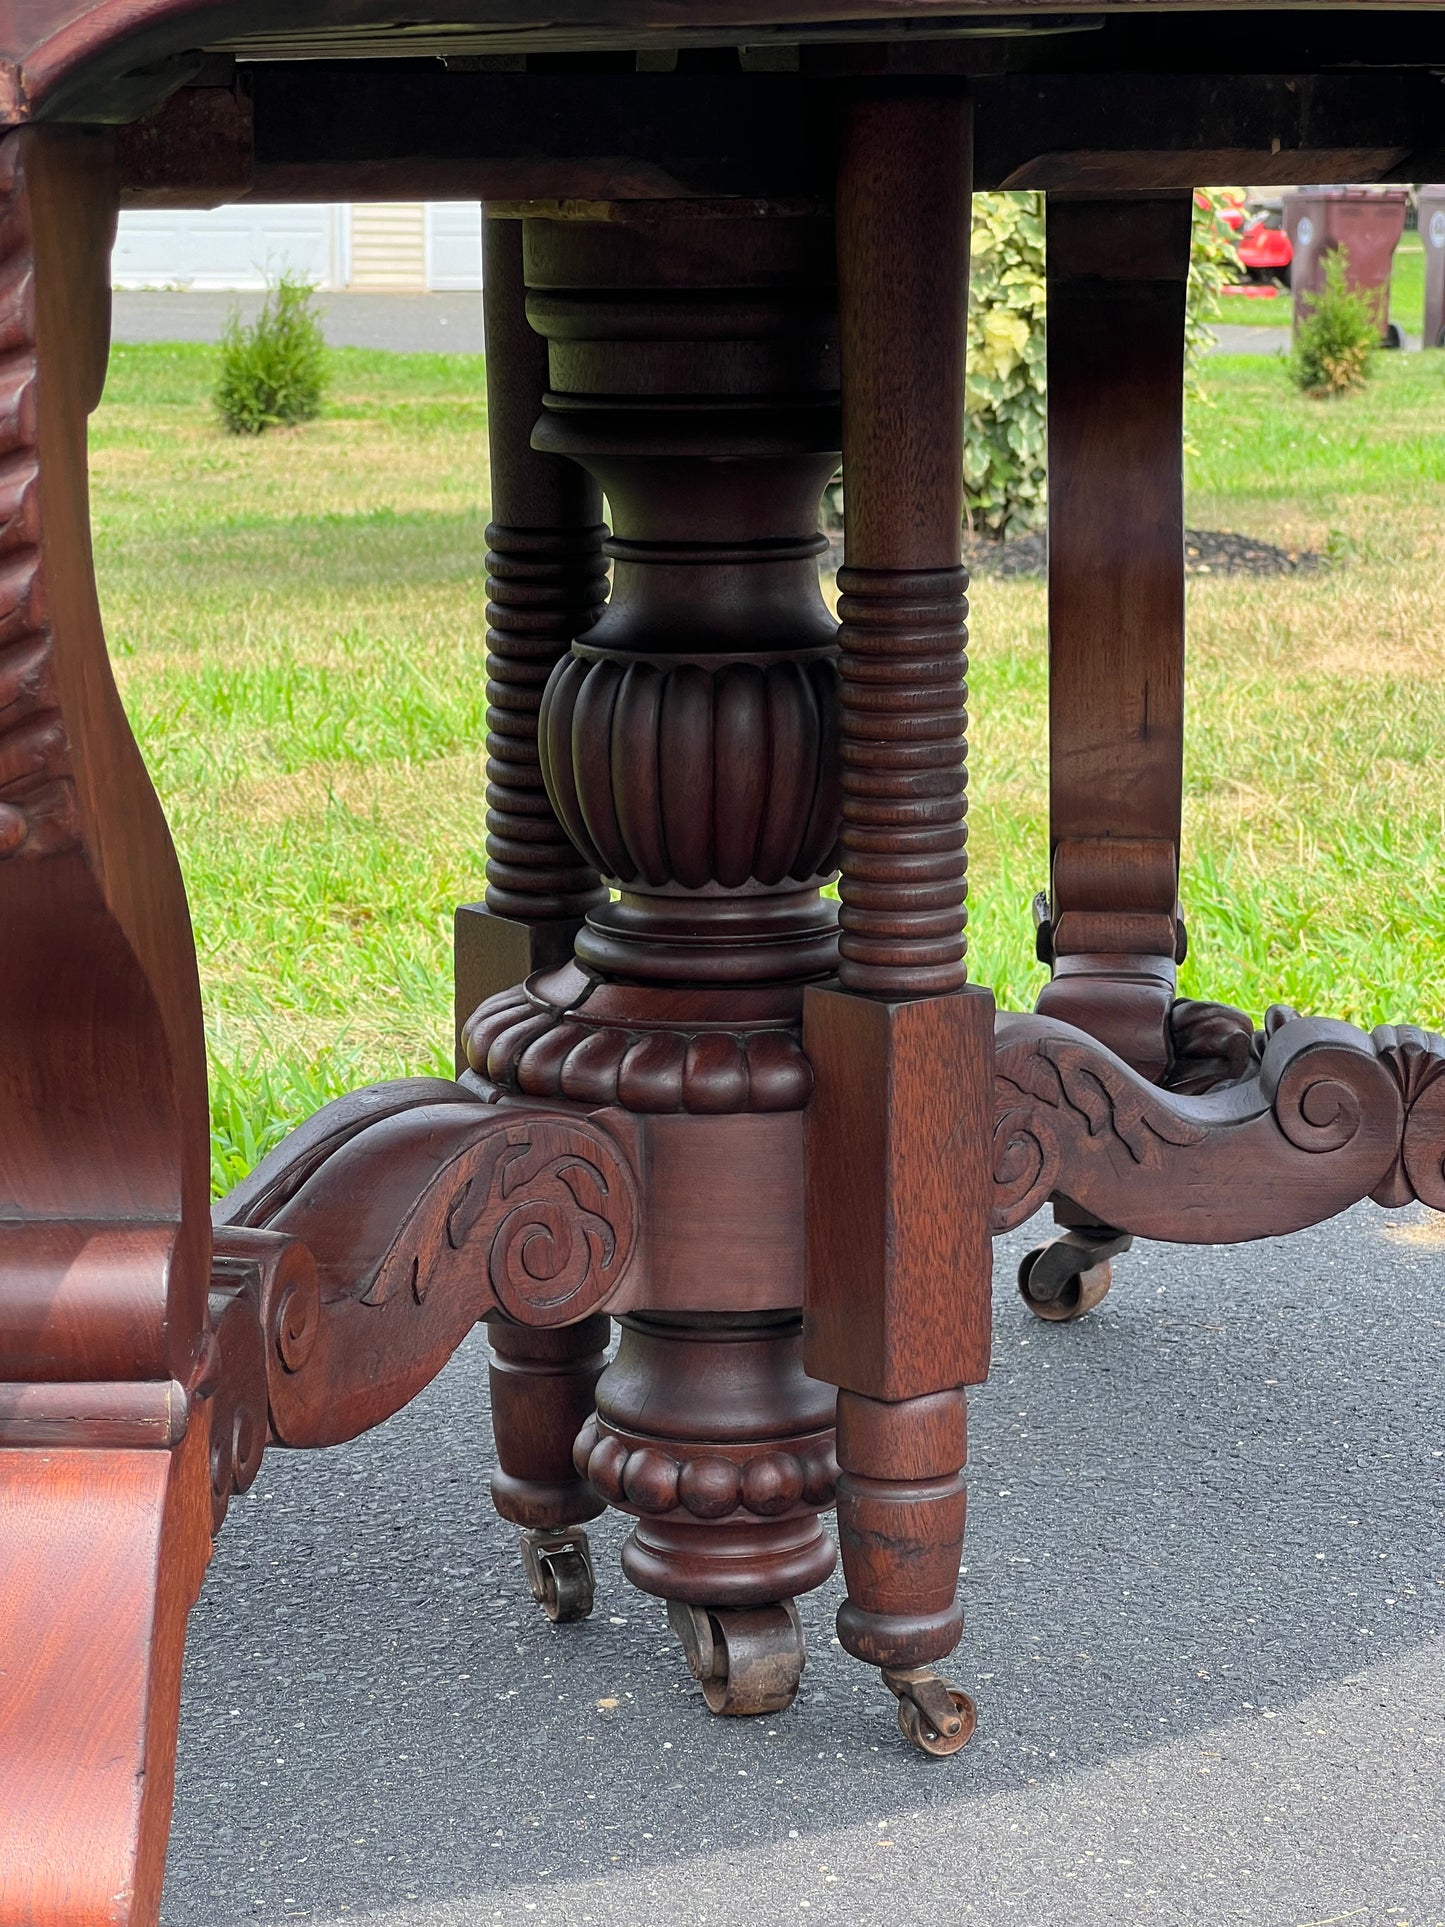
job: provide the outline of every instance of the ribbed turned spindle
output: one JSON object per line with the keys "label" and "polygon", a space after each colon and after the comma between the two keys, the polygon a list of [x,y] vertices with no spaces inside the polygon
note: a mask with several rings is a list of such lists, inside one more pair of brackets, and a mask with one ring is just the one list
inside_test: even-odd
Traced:
{"label": "ribbed turned spindle", "polygon": [[606,601],[607,583],[600,490],[576,465],[533,450],[531,440],[549,378],[546,344],[526,320],[521,222],[488,216],[483,223],[485,316],[488,359],[488,421],[494,520],[487,536],[487,909],[496,915],[535,925],[552,920],[578,923],[608,895],[597,873],[574,848],[547,799],[538,754],[538,713],[549,674],[577,637],[593,627]]}
{"label": "ribbed turned spindle", "polygon": [[538,751],[538,713],[549,674],[574,640],[593,626],[606,602],[606,562],[602,552],[604,525],[578,529],[517,529],[494,523],[487,530],[488,647],[487,716],[487,908],[497,914],[521,919],[582,918],[608,896],[596,872],[581,857],[557,819],[546,794]]}
{"label": "ribbed turned spindle", "polygon": [[956,83],[863,90],[843,118],[837,196],[846,566],[838,573],[842,692],[841,981],[845,989],[891,1000],[949,992],[964,988],[966,574],[960,565],[965,344],[972,133],[968,105]]}
{"label": "ribbed turned spindle", "polygon": [[846,987],[884,996],[910,996],[956,989],[965,982],[963,933],[966,889],[966,572],[961,568],[905,572],[844,567],[839,573],[842,667],[841,743],[842,841],[840,978]]}

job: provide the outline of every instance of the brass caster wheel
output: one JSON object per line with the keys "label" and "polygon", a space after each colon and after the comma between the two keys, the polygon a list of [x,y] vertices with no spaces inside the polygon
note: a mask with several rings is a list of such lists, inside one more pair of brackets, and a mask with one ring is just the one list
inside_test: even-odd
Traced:
{"label": "brass caster wheel", "polygon": [[795,1698],[806,1661],[804,1637],[796,1607],[791,1599],[754,1608],[707,1609],[672,1600],[668,1606],[669,1625],[682,1642],[690,1672],[701,1683],[706,1704],[713,1713],[728,1716],[770,1714],[785,1710]]}
{"label": "brass caster wheel", "polygon": [[1026,1254],[1019,1267],[1018,1286],[1025,1305],[1036,1317],[1051,1322],[1073,1322],[1102,1302],[1112,1283],[1111,1258],[1129,1249],[1133,1239],[1125,1234],[1102,1235],[1073,1229]]}
{"label": "brass caster wheel", "polygon": [[595,1576],[587,1536],[581,1527],[554,1529],[525,1529],[520,1535],[520,1552],[531,1595],[552,1623],[566,1623],[585,1619],[592,1612],[595,1599]]}
{"label": "brass caster wheel", "polygon": [[883,1681],[898,1698],[898,1723],[901,1733],[912,1745],[931,1757],[948,1757],[961,1751],[972,1737],[977,1723],[977,1709],[971,1697],[952,1686],[927,1666],[895,1671],[883,1670]]}

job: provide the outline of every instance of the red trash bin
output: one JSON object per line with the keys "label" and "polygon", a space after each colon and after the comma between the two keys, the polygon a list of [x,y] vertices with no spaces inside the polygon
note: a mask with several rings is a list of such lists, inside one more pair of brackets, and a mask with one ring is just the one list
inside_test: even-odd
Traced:
{"label": "red trash bin", "polygon": [[1408,198],[1405,190],[1346,187],[1307,190],[1284,197],[1284,221],[1293,249],[1291,277],[1295,328],[1310,310],[1301,297],[1323,291],[1325,258],[1336,249],[1345,252],[1347,287],[1370,297],[1376,310],[1382,342],[1391,347],[1400,346],[1400,336],[1389,320],[1389,289],[1393,255],[1404,226]]}
{"label": "red trash bin", "polygon": [[1425,254],[1425,294],[1423,348],[1445,347],[1445,184],[1422,185],[1417,192],[1418,227]]}

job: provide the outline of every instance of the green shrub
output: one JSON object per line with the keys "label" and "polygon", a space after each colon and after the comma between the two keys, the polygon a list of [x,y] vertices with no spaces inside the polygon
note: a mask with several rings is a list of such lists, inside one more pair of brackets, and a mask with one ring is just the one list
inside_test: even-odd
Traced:
{"label": "green shrub", "polygon": [[965,399],[964,485],[968,527],[1004,538],[1041,525],[1046,517],[1046,451],[1045,224],[1043,195],[1037,193],[987,193],[973,198]]}
{"label": "green shrub", "polygon": [[226,427],[236,434],[259,434],[270,426],[298,424],[318,417],[327,376],[325,343],[308,282],[285,272],[271,286],[255,323],[247,327],[235,308],[228,317],[222,339],[220,372],[214,401]]}
{"label": "green shrub", "polygon": [[1316,294],[1304,293],[1299,297],[1305,316],[1297,328],[1291,360],[1291,373],[1297,385],[1308,394],[1322,397],[1337,396],[1363,388],[1370,374],[1379,339],[1379,320],[1370,298],[1348,288],[1346,251],[1335,247],[1323,258],[1324,288]]}
{"label": "green shrub", "polygon": [[[1045,222],[1043,195],[1036,193],[984,193],[974,197],[968,323],[964,480],[969,529],[1007,538],[1044,525],[1047,509],[1046,461]],[[1233,189],[1196,192],[1186,316],[1186,378],[1191,394],[1199,396],[1198,367],[1212,337],[1204,319],[1224,285],[1238,276],[1237,243],[1220,214]]]}

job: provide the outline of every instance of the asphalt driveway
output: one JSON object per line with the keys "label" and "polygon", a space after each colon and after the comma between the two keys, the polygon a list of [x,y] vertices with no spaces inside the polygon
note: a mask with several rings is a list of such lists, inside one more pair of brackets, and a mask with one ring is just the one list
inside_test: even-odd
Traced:
{"label": "asphalt driveway", "polygon": [[714,1721],[689,1680],[659,1604],[631,1591],[615,1567],[622,1520],[594,1527],[600,1600],[588,1623],[554,1629],[528,1603],[510,1531],[490,1512],[484,1346],[474,1338],[425,1396],[379,1432],[321,1455],[269,1454],[253,1493],[234,1504],[191,1629],[171,1865],[162,1915],[169,1927],[370,1919],[382,1927],[534,1922],[566,1927],[766,1927],[780,1921],[1153,1927],[1438,1927],[1445,1918],[1445,1226],[1419,1209],[1388,1216],[1369,1206],[1287,1241],[1232,1249],[1135,1248],[1102,1309],[1073,1329],[1035,1324],[1011,1289],[1023,1232],[999,1245],[993,1377],[973,1398],[965,1638],[952,1670],[980,1701],[979,1734],[953,1763],[928,1761],[901,1744],[883,1688],[830,1642],[838,1581],[803,1603],[812,1658],[795,1708],[765,1721]]}

